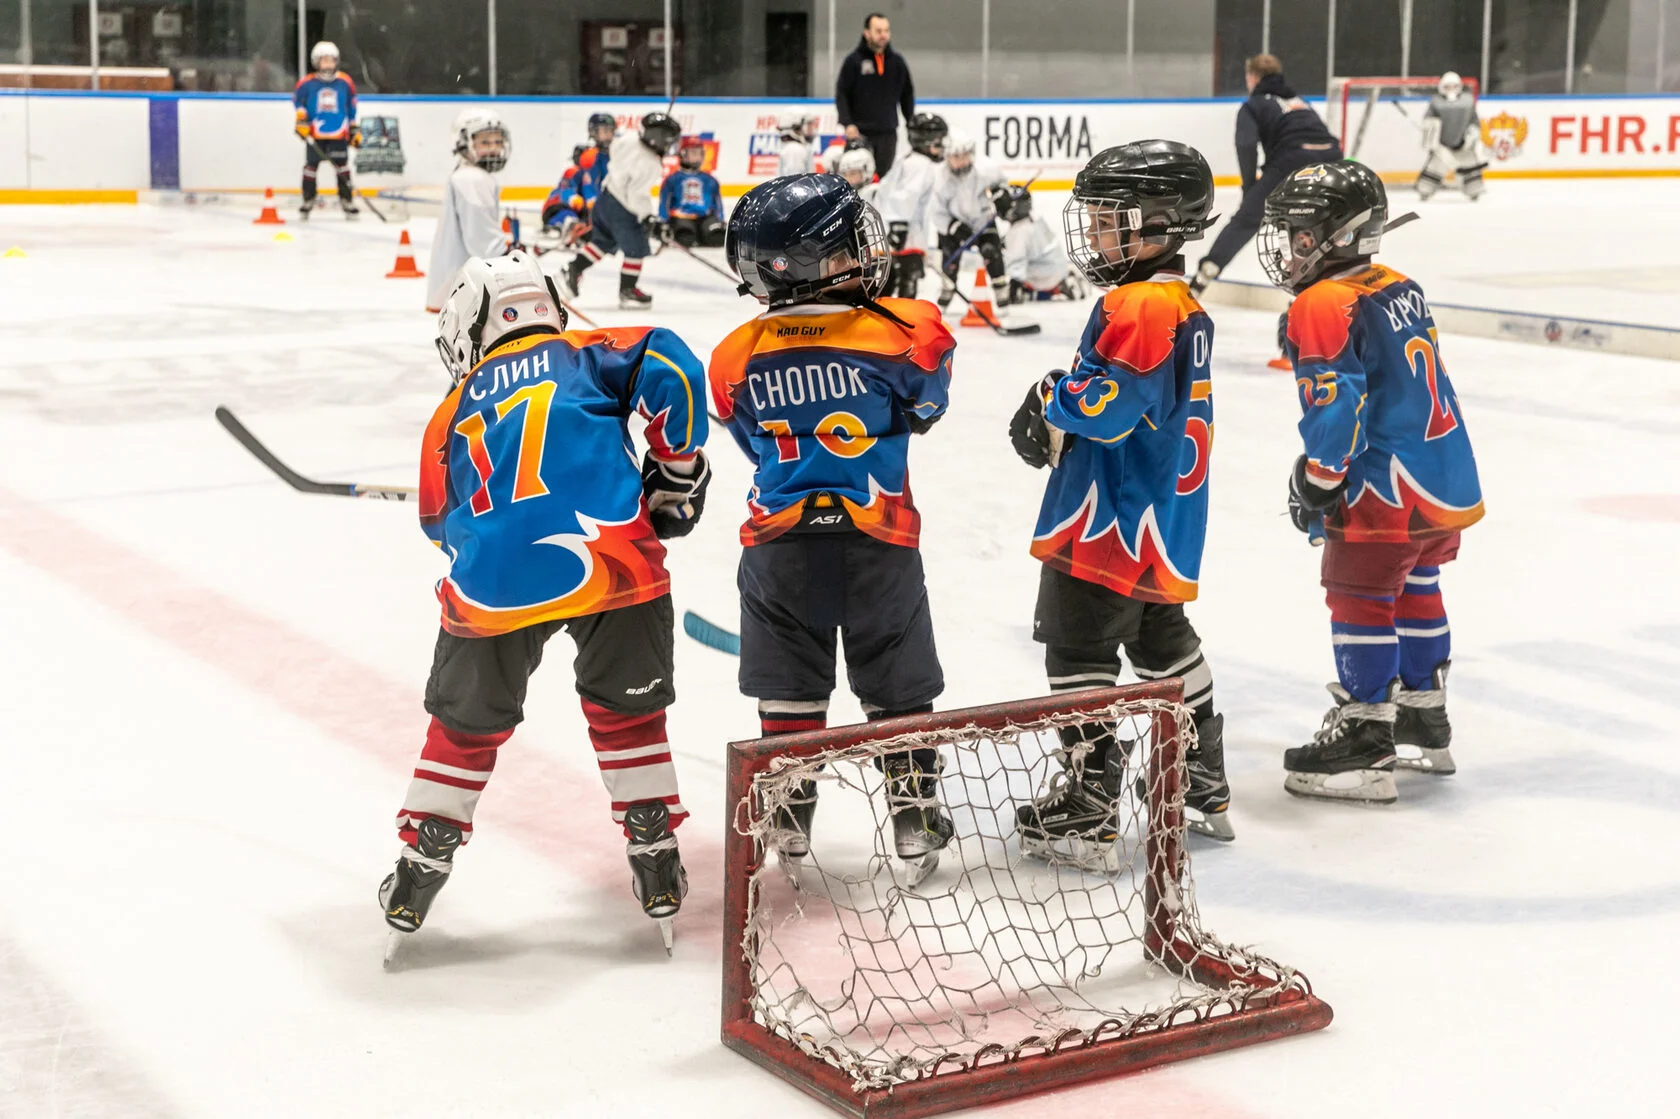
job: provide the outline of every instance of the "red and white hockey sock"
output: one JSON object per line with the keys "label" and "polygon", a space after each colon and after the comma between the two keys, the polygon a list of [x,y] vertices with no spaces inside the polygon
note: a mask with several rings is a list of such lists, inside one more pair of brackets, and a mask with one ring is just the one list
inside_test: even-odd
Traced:
{"label": "red and white hockey sock", "polygon": [[471,838],[473,815],[479,798],[493,771],[499,746],[511,736],[511,730],[489,735],[474,735],[452,730],[433,717],[428,728],[425,743],[397,821],[399,835],[409,847],[415,844],[417,826],[428,817],[437,817],[462,829],[464,843]]}
{"label": "red and white hockey sock", "polygon": [[603,254],[600,249],[595,246],[593,242],[584,243],[582,250],[583,254],[588,257],[591,264],[599,262],[603,258]]}
{"label": "red and white hockey sock", "polygon": [[625,714],[610,711],[584,698],[581,705],[589,725],[589,733],[603,781],[611,799],[612,819],[623,827],[626,809],[633,803],[658,799],[667,805],[671,827],[673,831],[688,814],[679,799],[676,776],[667,739],[665,710],[648,714]]}
{"label": "red and white hockey sock", "polygon": [[823,699],[811,701],[777,700],[760,700],[758,706],[762,737],[804,731],[825,729],[829,700]]}
{"label": "red and white hockey sock", "polygon": [[621,270],[620,284],[622,289],[629,290],[636,288],[638,284],[643,265],[642,260],[625,260],[622,265]]}

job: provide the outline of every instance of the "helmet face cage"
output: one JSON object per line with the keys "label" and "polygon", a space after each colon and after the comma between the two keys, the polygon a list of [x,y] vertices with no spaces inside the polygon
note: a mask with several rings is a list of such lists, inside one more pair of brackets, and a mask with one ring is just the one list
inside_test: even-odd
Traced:
{"label": "helmet face cage", "polygon": [[1373,221],[1373,211],[1366,208],[1337,229],[1329,229],[1330,215],[1327,208],[1311,206],[1297,201],[1268,208],[1257,236],[1257,251],[1262,268],[1273,285],[1298,293],[1315,282],[1339,262],[1355,257],[1369,255],[1377,250],[1377,238],[1365,227]]}
{"label": "helmet face cage", "polygon": [[703,165],[705,157],[704,143],[698,138],[691,136],[683,136],[679,142],[678,151],[678,162],[682,168],[690,170],[699,170]]}
{"label": "helmet face cage", "polygon": [[[810,300],[821,293],[857,281],[866,298],[876,299],[884,289],[892,263],[884,223],[875,208],[859,199],[857,215],[846,244],[821,256],[796,247],[769,255],[768,260],[757,254],[742,260],[743,247],[734,228],[730,229],[726,243],[726,255],[750,294],[773,309]],[[789,272],[808,277],[801,280]]]}
{"label": "helmet face cage", "polygon": [[[501,171],[511,156],[512,142],[511,134],[503,120],[492,114],[475,115],[461,122],[455,151],[469,162],[490,173]],[[501,151],[480,155],[476,149],[476,138],[488,132],[497,132],[501,138]]]}
{"label": "helmet face cage", "polygon": [[1177,238],[1143,234],[1143,211],[1134,198],[1101,198],[1081,197],[1076,194],[1065,205],[1063,213],[1065,244],[1071,262],[1094,284],[1111,286],[1121,283],[1136,261],[1145,242],[1166,243]]}

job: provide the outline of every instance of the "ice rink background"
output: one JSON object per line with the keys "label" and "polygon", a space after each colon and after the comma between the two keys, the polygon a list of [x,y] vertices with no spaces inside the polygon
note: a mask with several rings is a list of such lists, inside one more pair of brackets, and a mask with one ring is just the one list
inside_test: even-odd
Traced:
{"label": "ice rink background", "polygon": [[[752,702],[736,692],[733,660],[679,637],[671,742],[692,820],[679,832],[693,884],[669,962],[637,906],[571,686],[569,641],[557,636],[480,809],[475,838],[399,974],[379,970],[384,931],[373,894],[398,850],[391,826],[426,724],[419,702],[438,620],[430,587],[443,568],[406,506],[296,495],[217,428],[210,411],[228,403],[281,455],[312,476],[413,484],[421,428],[446,386],[417,281],[387,281],[396,229],[325,213],[281,243],[244,208],[10,208],[0,215],[0,291],[0,576],[5,582],[4,874],[0,874],[0,1115],[819,1115],[827,1112],[717,1044],[723,743],[757,733]],[[1300,966],[1338,1013],[1329,1031],[1064,1093],[1067,1114],[1189,1113],[1241,1117],[1662,1114],[1679,983],[1664,960],[1680,931],[1679,597],[1669,576],[1680,535],[1680,365],[1446,336],[1441,346],[1477,450],[1489,511],[1441,582],[1454,628],[1455,778],[1404,778],[1398,806],[1373,811],[1296,801],[1282,792],[1281,751],[1317,729],[1332,668],[1316,556],[1282,514],[1298,414],[1290,375],[1269,370],[1275,316],[1214,306],[1216,436],[1203,597],[1192,606],[1226,715],[1236,844],[1193,847],[1202,912],[1211,930]],[[1029,630],[1037,566],[1025,553],[1044,480],[1012,456],[1004,427],[1030,381],[1068,360],[1088,307],[1036,307],[1046,331],[1031,340],[960,330],[950,415],[911,451],[948,708],[1043,693],[1043,667]],[[1680,326],[1680,227],[1667,181],[1495,183],[1478,206],[1447,196],[1390,239],[1383,259],[1418,278],[1432,299]],[[748,464],[721,432],[710,447],[717,474],[704,523],[670,549],[676,603],[729,625]],[[703,355],[755,307],[698,264],[667,252],[646,267],[653,314]],[[579,303],[606,326],[640,321],[614,308],[616,266],[592,270]],[[1041,1101],[994,1108],[990,1115],[1043,1114]],[[858,718],[855,701],[838,696],[832,722]],[[431,228],[412,223],[423,269]],[[1248,249],[1231,275],[1259,272]]]}

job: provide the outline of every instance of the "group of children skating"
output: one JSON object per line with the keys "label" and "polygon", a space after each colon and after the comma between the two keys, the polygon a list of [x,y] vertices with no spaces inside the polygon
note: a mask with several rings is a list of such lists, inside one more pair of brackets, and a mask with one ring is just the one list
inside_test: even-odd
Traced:
{"label": "group of children skating", "polygon": [[[749,190],[727,219],[727,262],[764,309],[729,335],[703,364],[674,332],[654,326],[571,332],[557,282],[523,251],[466,261],[442,305],[438,344],[455,386],[428,426],[422,453],[420,521],[452,563],[437,592],[444,614],[425,702],[432,722],[397,825],[406,847],[379,894],[394,945],[420,926],[448,874],[549,637],[564,629],[577,645],[576,684],[615,822],[626,834],[634,894],[666,934],[688,888],[674,833],[684,818],[664,717],[673,700],[673,616],[663,540],[688,534],[704,511],[709,483],[707,402],[755,469],[739,560],[741,682],[767,735],[825,727],[842,634],[849,685],[871,720],[931,710],[943,687],[907,466],[910,443],[946,414],[956,344],[936,303],[914,298],[922,267],[904,257],[976,245],[989,262],[1000,252],[995,210],[1031,205],[964,142],[922,114],[912,125],[912,154],[876,185],[842,153],[840,173],[783,175]],[[1102,288],[1068,367],[1035,376],[1007,434],[1022,461],[1050,471],[1029,550],[1043,563],[1032,625],[1055,693],[1113,685],[1125,660],[1142,679],[1181,677],[1197,735],[1186,759],[1189,826],[1218,840],[1234,838],[1213,676],[1185,607],[1198,594],[1213,443],[1212,319],[1187,286],[1182,248],[1213,224],[1213,176],[1203,156],[1184,143],[1154,139],[1102,150],[1079,173],[1063,216],[1063,247],[1082,280]],[[1286,350],[1296,370],[1304,448],[1287,479],[1294,526],[1319,539],[1337,673],[1333,706],[1312,741],[1284,753],[1285,788],[1304,797],[1383,803],[1396,799],[1396,765],[1439,775],[1453,772],[1444,691],[1450,645],[1438,574],[1482,509],[1474,458],[1421,289],[1374,259],[1389,219],[1384,185],[1366,166],[1315,163],[1290,175],[1267,201],[1259,248],[1266,275],[1296,297],[1287,317]],[[1112,725],[1064,729],[1056,780],[1016,813],[1022,848],[1091,865],[1113,848],[1137,758]],[[643,247],[657,158],[678,140],[671,118],[650,113],[637,134],[611,139],[603,118],[588,175],[607,159],[592,206],[550,199],[562,225],[590,222],[590,246]],[[880,759],[896,855],[925,873],[954,836],[934,750],[912,750]],[[819,800],[815,785],[799,790],[779,830],[784,855],[807,850]],[[892,193],[927,171],[915,155],[947,172],[906,218]],[[628,422],[647,421],[639,466]],[[644,184],[635,210],[614,183]]]}

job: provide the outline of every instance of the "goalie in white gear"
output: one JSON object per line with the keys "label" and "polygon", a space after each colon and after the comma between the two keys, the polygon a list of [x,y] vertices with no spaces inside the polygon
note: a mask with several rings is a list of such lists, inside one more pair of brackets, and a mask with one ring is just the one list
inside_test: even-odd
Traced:
{"label": "goalie in white gear", "polygon": [[925,267],[929,219],[938,164],[943,158],[947,124],[938,114],[916,113],[906,126],[911,152],[894,163],[879,183],[876,197],[873,201],[887,226],[889,247],[894,255],[885,295],[915,299]]}
{"label": "goalie in white gear", "polygon": [[968,249],[978,252],[984,262],[1000,326],[1007,325],[1003,308],[1008,304],[1009,280],[993,200],[994,188],[1009,188],[1007,177],[991,159],[976,154],[973,136],[953,129],[944,142],[944,161],[937,170],[931,206],[931,224],[937,235],[943,281],[937,302],[942,309],[948,307],[954,295],[963,256]]}
{"label": "goalie in white gear", "polygon": [[1082,301],[1090,291],[1083,274],[1073,267],[1066,254],[1064,237],[1061,231],[1051,229],[1043,217],[1033,213],[1030,191],[1024,186],[1012,185],[993,189],[993,200],[998,220],[1007,224],[1004,242],[1004,257],[1010,283],[1009,302],[1020,303],[1059,298]]}
{"label": "goalie in white gear", "polygon": [[837,158],[834,172],[850,184],[864,201],[874,206],[879,192],[879,184],[875,182],[875,162],[872,152],[866,147],[858,147],[846,151]]}
{"label": "goalie in white gear", "polygon": [[504,167],[511,153],[511,134],[494,109],[474,108],[463,111],[456,120],[453,150],[457,160],[446,187],[441,214],[433,243],[428,277],[427,310],[439,313],[462,267],[472,258],[497,258],[508,253],[510,246],[500,224],[499,187],[494,175]]}
{"label": "goalie in white gear", "polygon": [[1468,199],[1477,200],[1483,192],[1483,173],[1487,164],[1481,157],[1479,120],[1474,93],[1466,89],[1459,74],[1449,71],[1440,78],[1437,92],[1431,99],[1424,115],[1422,139],[1427,158],[1416,184],[1416,191],[1420,200],[1429,198],[1441,188],[1448,170],[1456,171],[1459,186]]}
{"label": "goalie in white gear", "polygon": [[777,126],[780,138],[778,177],[813,172],[814,156],[811,142],[815,135],[818,118],[805,110],[792,109],[782,111],[777,117]]}

